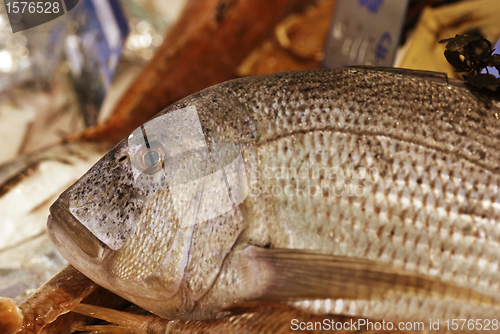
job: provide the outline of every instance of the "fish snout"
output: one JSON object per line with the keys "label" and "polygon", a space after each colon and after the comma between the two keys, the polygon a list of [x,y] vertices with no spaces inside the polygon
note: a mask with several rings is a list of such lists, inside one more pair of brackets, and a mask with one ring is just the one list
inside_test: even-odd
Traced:
{"label": "fish snout", "polygon": [[61,239],[61,233],[64,233],[66,237],[68,237],[77,245],[89,256],[92,258],[101,258],[108,247],[102,242],[77,219],[74,216],[69,210],[69,197],[67,192],[64,192],[52,205],[49,210],[50,214],[48,218],[47,227],[49,235],[51,239]]}

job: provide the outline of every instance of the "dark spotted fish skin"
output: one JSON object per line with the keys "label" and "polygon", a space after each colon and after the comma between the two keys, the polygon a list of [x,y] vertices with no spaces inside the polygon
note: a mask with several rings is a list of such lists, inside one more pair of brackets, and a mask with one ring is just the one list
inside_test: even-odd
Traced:
{"label": "dark spotted fish skin", "polygon": [[[156,176],[138,175],[129,160],[134,158],[126,139],[110,152],[60,198],[59,203],[69,207],[76,219],[97,228],[108,229],[118,236],[110,242],[122,248],[107,252],[102,263],[88,259],[72,246],[55,241],[60,250],[80,270],[98,283],[160,316],[200,319],[214,315],[215,311],[229,302],[255,298],[269,293],[264,279],[254,286],[249,284],[241,269],[245,246],[311,251],[330,255],[364,259],[394,266],[415,274],[440,279],[460,288],[480,293],[498,301],[500,297],[500,166],[498,102],[481,97],[458,85],[427,74],[424,79],[415,72],[400,74],[368,69],[340,69],[290,72],[235,80],[214,86],[181,100],[157,115],[157,119],[183,108],[195,108],[207,143],[232,143],[241,150],[248,179],[249,196],[233,211],[194,226],[181,226],[174,212],[175,203],[168,191],[157,187]],[[293,305],[317,313],[339,313],[373,318],[414,319],[469,317],[496,317],[498,306],[473,304],[467,299],[457,302],[435,297],[441,292],[430,289],[429,295],[412,296],[395,294],[381,301],[309,298]],[[305,171],[302,177],[275,175],[279,168]],[[318,175],[313,168],[335,168],[335,175]],[[368,172],[363,175],[353,173],[361,169]],[[214,197],[212,207],[220,205]]]}

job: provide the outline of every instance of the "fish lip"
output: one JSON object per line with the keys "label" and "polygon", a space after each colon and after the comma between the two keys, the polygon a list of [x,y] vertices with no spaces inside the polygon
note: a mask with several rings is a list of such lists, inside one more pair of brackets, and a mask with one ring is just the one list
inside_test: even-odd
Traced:
{"label": "fish lip", "polygon": [[92,258],[102,258],[108,247],[91,232],[77,219],[73,215],[69,210],[68,200],[66,194],[63,193],[52,205],[49,209],[50,213],[49,218],[50,223],[58,225],[72,241],[82,249],[86,254]]}

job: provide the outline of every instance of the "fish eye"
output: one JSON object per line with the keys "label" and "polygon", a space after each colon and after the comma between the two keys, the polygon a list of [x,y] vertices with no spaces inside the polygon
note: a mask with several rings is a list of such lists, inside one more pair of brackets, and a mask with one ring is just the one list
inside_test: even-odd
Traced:
{"label": "fish eye", "polygon": [[153,174],[160,170],[160,169],[164,168],[165,152],[164,147],[160,143],[156,142],[150,142],[147,146],[143,146],[136,154],[137,167],[142,171],[148,174]]}
{"label": "fish eye", "polygon": [[142,159],[143,163],[148,167],[146,168],[151,168],[159,164],[160,162],[160,154],[155,150],[149,150],[149,151],[145,153],[142,157]]}

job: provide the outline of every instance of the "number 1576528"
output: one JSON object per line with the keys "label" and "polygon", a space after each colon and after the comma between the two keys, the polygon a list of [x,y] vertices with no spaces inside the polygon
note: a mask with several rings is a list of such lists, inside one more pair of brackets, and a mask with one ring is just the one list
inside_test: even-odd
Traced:
{"label": "number 1576528", "polygon": [[8,14],[15,13],[29,13],[33,14],[36,13],[43,14],[41,13],[49,14],[58,13],[62,10],[60,7],[60,3],[57,1],[49,2],[51,1],[33,2],[22,1],[20,2],[6,2],[6,8]]}
{"label": "number 1576528", "polygon": [[490,320],[490,319],[449,319],[445,321],[447,326],[447,330],[482,330],[486,331],[493,330],[495,331],[499,329],[499,323],[497,319]]}

